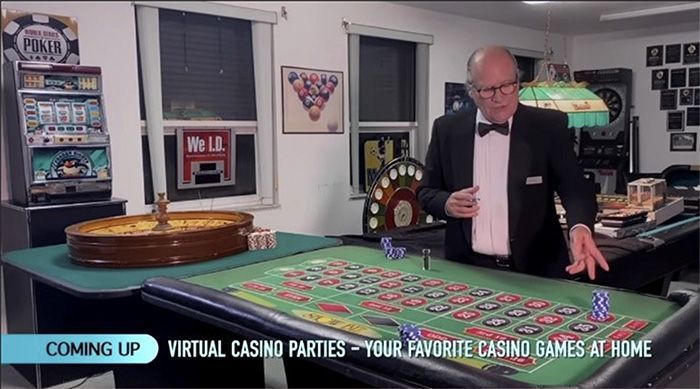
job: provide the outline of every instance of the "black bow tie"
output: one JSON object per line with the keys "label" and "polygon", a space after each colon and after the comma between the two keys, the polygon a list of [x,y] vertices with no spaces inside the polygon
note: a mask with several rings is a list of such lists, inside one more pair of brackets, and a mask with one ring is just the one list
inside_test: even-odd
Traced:
{"label": "black bow tie", "polygon": [[509,131],[508,122],[499,124],[490,124],[482,122],[479,122],[477,128],[478,134],[482,137],[486,135],[491,131],[495,131],[503,135],[508,135]]}

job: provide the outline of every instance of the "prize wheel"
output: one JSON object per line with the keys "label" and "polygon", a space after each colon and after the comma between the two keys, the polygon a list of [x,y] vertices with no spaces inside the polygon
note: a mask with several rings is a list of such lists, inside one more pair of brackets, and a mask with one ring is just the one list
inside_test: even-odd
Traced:
{"label": "prize wheel", "polygon": [[412,158],[406,157],[400,157],[392,161],[379,171],[368,192],[365,201],[363,215],[363,233],[379,233],[398,228],[431,223],[435,221],[433,217],[421,209],[417,197],[416,192],[424,177],[424,165]]}
{"label": "prize wheel", "polygon": [[214,259],[238,253],[247,250],[247,235],[253,230],[253,215],[241,212],[221,211],[208,211],[166,212],[167,201],[161,197],[156,203],[159,213],[140,215],[111,217],[74,224],[65,229],[70,258],[75,262],[82,265],[105,267],[142,267],[184,264]]}
{"label": "prize wheel", "polygon": [[608,88],[603,88],[595,91],[595,93],[602,99],[608,108],[609,112],[609,123],[613,123],[617,119],[621,113],[623,109],[623,103],[622,98],[615,90]]}

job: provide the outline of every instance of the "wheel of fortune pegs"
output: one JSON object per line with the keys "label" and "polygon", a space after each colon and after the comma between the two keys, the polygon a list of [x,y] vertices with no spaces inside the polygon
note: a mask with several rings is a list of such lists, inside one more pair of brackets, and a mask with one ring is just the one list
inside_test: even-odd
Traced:
{"label": "wheel of fortune pegs", "polygon": [[363,233],[378,233],[399,228],[432,223],[436,220],[428,214],[420,207],[416,194],[417,190],[422,181],[424,173],[424,164],[410,157],[401,157],[393,160],[380,170],[372,184],[365,200],[363,215]]}

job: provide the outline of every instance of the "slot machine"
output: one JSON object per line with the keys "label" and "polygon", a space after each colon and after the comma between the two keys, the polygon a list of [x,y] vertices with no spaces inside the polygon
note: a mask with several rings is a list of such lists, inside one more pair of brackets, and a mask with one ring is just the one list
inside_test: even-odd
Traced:
{"label": "slot machine", "polygon": [[20,61],[4,63],[4,84],[7,113],[8,162],[12,200],[16,204],[24,206],[73,203],[110,199],[112,192],[112,182],[109,132],[105,116],[101,71],[101,67],[78,65]]}
{"label": "slot machine", "polygon": [[[117,216],[126,214],[125,200],[112,197],[112,179],[109,134],[105,116],[100,67],[69,64],[20,61],[3,64],[3,82],[5,126],[3,133],[7,146],[7,163],[10,188],[9,199],[0,203],[0,249],[3,253],[27,248],[61,244],[66,242],[65,228],[73,224],[99,218]],[[37,309],[51,310],[47,303],[38,308],[36,300],[29,301],[28,296],[34,296],[38,284],[25,271],[5,266],[2,273],[7,315],[12,321],[7,324],[10,332],[33,333],[47,326],[47,320],[59,327],[66,324],[49,314],[37,314]],[[87,365],[73,368],[66,365],[38,364],[22,364],[11,366],[35,387],[47,387],[104,371],[99,365]],[[65,293],[48,292],[40,287],[48,302],[63,301]]]}

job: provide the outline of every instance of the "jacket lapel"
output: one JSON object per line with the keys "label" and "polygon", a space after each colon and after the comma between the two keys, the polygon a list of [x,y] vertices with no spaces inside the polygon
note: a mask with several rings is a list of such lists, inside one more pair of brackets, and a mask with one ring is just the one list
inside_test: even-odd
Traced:
{"label": "jacket lapel", "polygon": [[[453,147],[452,159],[455,184],[455,189],[459,190],[473,186],[474,139],[475,124],[476,116],[476,110],[470,110],[465,115],[464,120],[460,121],[456,130]],[[463,232],[467,242],[471,243],[472,222],[470,218],[462,221]]]}
{"label": "jacket lapel", "polygon": [[[529,141],[532,137],[527,133],[531,130],[527,113],[527,108],[520,104],[513,118],[509,156],[507,192],[508,190],[509,232],[511,243],[516,239],[517,228],[524,207],[522,195],[526,180],[529,173],[532,160],[531,155],[532,150]],[[510,249],[513,250],[512,244]]]}
{"label": "jacket lapel", "polygon": [[466,112],[464,120],[460,121],[456,130],[453,146],[456,152],[452,153],[452,161],[454,170],[455,188],[459,190],[472,186],[473,182],[473,168],[474,146],[474,138],[476,111]]}

